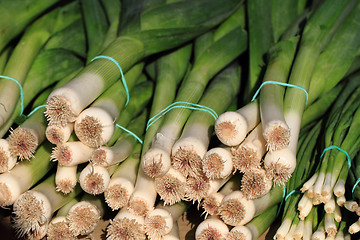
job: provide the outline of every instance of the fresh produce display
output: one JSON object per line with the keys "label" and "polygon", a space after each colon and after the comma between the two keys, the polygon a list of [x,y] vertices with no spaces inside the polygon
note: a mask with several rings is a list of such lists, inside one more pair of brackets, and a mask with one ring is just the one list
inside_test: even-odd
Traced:
{"label": "fresh produce display", "polygon": [[[208,240],[255,240],[259,238],[321,240],[360,239],[360,0],[83,0],[1,0],[0,5],[0,205],[0,217],[9,222],[11,239],[51,239],[168,240],[185,239]],[[93,233],[97,231],[103,232],[101,238]],[[183,221],[191,224],[184,230]]]}

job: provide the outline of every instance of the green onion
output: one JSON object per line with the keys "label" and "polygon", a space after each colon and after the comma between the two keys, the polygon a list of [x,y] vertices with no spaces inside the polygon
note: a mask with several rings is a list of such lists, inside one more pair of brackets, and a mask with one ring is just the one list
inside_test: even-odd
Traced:
{"label": "green onion", "polygon": [[0,205],[4,207],[12,205],[19,195],[26,191],[37,182],[44,176],[45,176],[54,165],[54,164],[46,159],[50,159],[51,146],[45,142],[40,145],[36,152],[35,151],[34,158],[30,161],[24,161],[16,165],[11,171],[4,173],[0,175],[0,188],[2,193],[0,197]]}
{"label": "green onion", "polygon": [[135,183],[139,165],[140,161],[140,149],[141,145],[139,144],[134,147],[133,153],[123,162],[118,166],[112,175],[110,181],[108,188],[104,191],[105,200],[109,207],[113,210],[118,210],[121,208],[125,207],[128,203],[131,195],[134,190]]}
{"label": "green onion", "polygon": [[[123,72],[127,72],[130,67],[143,58],[152,54],[173,48],[195,37],[218,24],[223,18],[227,17],[238,4],[230,0],[220,3],[216,1],[210,3],[207,1],[197,1],[196,4],[190,4],[186,1],[158,6],[142,13],[141,18],[141,31],[131,35],[118,37],[100,54],[111,57],[121,66]],[[74,79],[69,83],[61,88],[56,90],[49,95],[46,113],[51,124],[58,124],[63,125],[67,122],[72,122],[81,111],[106,89],[119,79],[120,75],[119,69],[113,62],[106,59],[99,59],[92,62]],[[180,18],[181,14],[186,17]],[[84,84],[87,87],[85,92]]]}
{"label": "green onion", "polygon": [[[240,54],[244,49],[245,40],[246,35],[240,26],[239,26],[212,44],[210,48],[202,54],[198,61],[194,65],[191,71],[181,84],[176,97],[175,102],[181,101],[191,103],[197,103],[201,97],[205,87],[210,79],[224,67]],[[170,167],[170,158],[171,150],[191,112],[189,109],[183,108],[177,108],[168,112],[164,118],[161,126],[158,130],[157,134],[151,148],[143,155],[142,164],[144,170],[150,177],[158,177],[165,174]]]}
{"label": "green onion", "polygon": [[86,194],[81,197],[80,201],[74,204],[69,210],[65,218],[68,220],[70,230],[74,236],[83,235],[87,235],[94,231],[95,228],[105,213],[106,208],[105,207],[105,203],[102,197],[96,196]]}
{"label": "green onion", "polygon": [[[180,137],[174,144],[171,151],[172,165],[175,169],[179,170],[186,178],[189,174],[195,176],[203,173],[208,177],[211,173],[212,168],[211,164],[216,164],[215,161],[210,160],[206,166],[210,168],[207,172],[203,172],[204,168],[203,169],[204,157],[209,146],[210,139],[209,132],[215,122],[215,120],[213,116],[207,112],[201,111],[194,111],[189,117],[183,129]],[[215,77],[213,81],[209,85],[199,102],[200,105],[208,107],[218,114],[226,110],[235,96],[239,88],[239,81],[241,70],[237,64],[231,64]],[[217,167],[221,169],[225,168],[220,161]],[[222,100],[220,101],[215,97],[222,96]],[[230,171],[228,171],[228,175],[231,173],[232,167],[230,167]],[[213,155],[215,159],[217,157]]]}
{"label": "green onion", "polygon": [[[156,78],[156,83],[153,100],[151,106],[151,111],[149,117],[152,117],[172,103],[175,97],[177,86],[184,76],[185,72],[188,68],[189,60],[191,52],[191,45],[187,45],[181,48],[161,57],[155,62]],[[145,136],[143,147],[143,154],[150,148],[151,142],[154,136],[162,121],[162,119],[160,119],[147,128]]]}
{"label": "green onion", "polygon": [[43,225],[48,224],[53,214],[56,210],[60,208],[82,191],[79,187],[71,193],[67,195],[63,195],[62,193],[58,193],[55,189],[55,174],[53,174],[46,179],[30,190],[20,195],[16,200],[13,207],[15,227],[20,236],[22,236],[31,232],[37,233]]}

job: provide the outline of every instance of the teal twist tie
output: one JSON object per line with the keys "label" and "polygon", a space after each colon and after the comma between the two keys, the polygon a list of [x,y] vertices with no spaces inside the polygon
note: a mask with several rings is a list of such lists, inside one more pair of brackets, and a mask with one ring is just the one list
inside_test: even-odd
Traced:
{"label": "teal twist tie", "polygon": [[35,113],[37,111],[42,108],[45,108],[47,106],[45,105],[40,105],[38,106],[30,112],[27,116],[28,117],[29,117]]}
{"label": "teal twist tie", "polygon": [[330,146],[324,149],[320,157],[321,158],[322,158],[326,151],[333,149],[336,149],[342,152],[346,155],[348,163],[348,168],[351,168],[351,159],[348,153],[344,150],[337,146],[331,145],[333,146]]}
{"label": "teal twist tie", "polygon": [[354,192],[356,187],[360,182],[360,178],[358,178],[354,185],[352,189],[352,197],[354,200]]}
{"label": "teal twist tie", "polygon": [[19,86],[20,92],[20,103],[21,107],[19,116],[21,116],[23,113],[24,108],[23,97],[23,89],[21,84],[15,79],[11,77],[0,75],[0,78],[2,78],[10,80],[14,82]]}
{"label": "teal twist tie", "polygon": [[[168,112],[173,109],[178,108],[183,108],[193,110],[198,110],[207,112],[213,116],[215,120],[219,117],[218,116],[216,112],[212,109],[206,106],[201,105],[187,102],[183,101],[178,101],[171,104],[155,115],[148,120],[146,130],[154,123]],[[179,104],[186,104],[184,105],[177,105]],[[185,106],[188,105],[190,106]]]}
{"label": "teal twist tie", "polygon": [[273,84],[283,86],[297,88],[303,91],[304,91],[304,92],[306,96],[306,102],[304,103],[307,103],[308,99],[308,94],[306,90],[302,87],[300,86],[287,83],[278,82],[274,81],[265,81],[267,82],[263,82],[257,90],[254,95],[252,99],[251,100],[252,103],[256,98],[260,91],[263,86],[267,84]]}
{"label": "teal twist tie", "polygon": [[286,195],[286,189],[284,186],[283,191],[283,195],[282,200],[278,209],[276,216],[278,216],[282,207],[284,203],[285,202],[287,201],[289,197],[296,193],[301,193],[301,191],[297,190],[293,190]]}
{"label": "teal twist tie", "polygon": [[141,144],[143,144],[143,141],[135,134],[129,130],[123,127],[118,124],[116,124],[116,126],[128,133],[137,139],[140,143]]}
{"label": "teal twist tie", "polygon": [[107,59],[111,61],[118,67],[120,71],[121,77],[122,82],[125,89],[126,94],[127,98],[125,105],[126,106],[128,104],[130,96],[129,97],[129,92],[123,72],[121,67],[119,63],[113,58],[108,56],[101,55],[94,57],[91,61],[91,62],[97,59],[101,59],[102,58]]}

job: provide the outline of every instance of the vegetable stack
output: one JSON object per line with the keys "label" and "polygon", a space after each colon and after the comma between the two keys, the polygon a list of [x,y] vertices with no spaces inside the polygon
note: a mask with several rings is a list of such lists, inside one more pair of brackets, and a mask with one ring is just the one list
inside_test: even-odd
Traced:
{"label": "vegetable stack", "polygon": [[356,0],[273,0],[71,0],[33,1],[3,0],[0,4],[0,161],[0,203],[2,214],[10,216],[16,237],[32,239],[76,239],[81,236],[94,237],[101,221],[108,223],[102,230],[107,239],[184,239],[184,230],[179,221],[196,219],[194,229],[186,233],[191,239],[258,239],[270,228],[267,234],[276,239],[357,239],[360,231],[359,209],[360,111],[359,51],[360,45],[360,3]]}

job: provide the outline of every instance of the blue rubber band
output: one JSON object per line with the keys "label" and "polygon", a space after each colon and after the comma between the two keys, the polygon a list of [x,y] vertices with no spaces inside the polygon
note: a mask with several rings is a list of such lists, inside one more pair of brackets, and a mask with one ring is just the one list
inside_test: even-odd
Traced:
{"label": "blue rubber band", "polygon": [[19,116],[21,116],[23,113],[24,108],[23,97],[23,92],[22,85],[15,79],[11,77],[0,75],[0,78],[2,78],[10,80],[14,82],[19,86],[20,92],[20,101],[21,107]]}
{"label": "blue rubber band", "polygon": [[29,117],[35,113],[35,112],[41,108],[43,108],[47,106],[45,105],[42,105],[38,106],[30,112],[27,116],[28,117]]}
{"label": "blue rubber band", "polygon": [[283,191],[283,196],[279,207],[277,212],[276,216],[278,216],[280,212],[280,210],[282,207],[284,203],[285,202],[287,201],[289,197],[296,193],[301,193],[301,191],[297,190],[293,190],[289,193],[286,196],[286,189],[284,186]]}
{"label": "blue rubber band", "polygon": [[356,187],[360,182],[360,178],[358,178],[354,185],[352,189],[352,197],[354,200],[354,195],[353,195]]}
{"label": "blue rubber band", "polygon": [[331,145],[333,146],[330,146],[324,149],[320,157],[321,158],[322,158],[326,151],[333,149],[336,149],[342,152],[346,155],[348,163],[348,168],[351,168],[351,159],[348,153],[344,150],[337,146]]}
{"label": "blue rubber band", "polygon": [[130,96],[129,97],[129,92],[123,72],[121,67],[119,63],[113,58],[108,56],[100,55],[95,57],[91,60],[91,62],[97,59],[98,59],[102,58],[107,59],[111,61],[116,64],[116,65],[119,69],[121,74],[121,78],[123,85],[124,86],[127,98],[125,105],[126,106],[128,104]]}
{"label": "blue rubber band", "polygon": [[297,88],[303,91],[304,91],[304,92],[306,96],[306,102],[304,103],[307,103],[308,99],[308,94],[306,90],[302,87],[300,86],[287,83],[278,82],[274,81],[266,81],[262,83],[255,93],[251,101],[252,103],[255,100],[261,89],[264,85],[268,84],[272,84],[284,86],[289,87]]}
{"label": "blue rubber band", "polygon": [[143,144],[143,142],[139,137],[129,130],[123,127],[118,124],[116,124],[116,126],[128,133],[137,139],[140,143],[141,144]]}
{"label": "blue rubber band", "polygon": [[[207,112],[213,116],[216,121],[218,117],[218,116],[216,112],[212,109],[206,106],[201,105],[187,102],[183,101],[178,101],[171,104],[152,117],[148,120],[146,130],[155,122],[163,116],[168,112],[173,109],[178,108],[182,108],[194,110],[198,110]],[[184,105],[179,105],[177,104],[186,104]],[[187,106],[185,105],[189,105],[190,106]]]}

